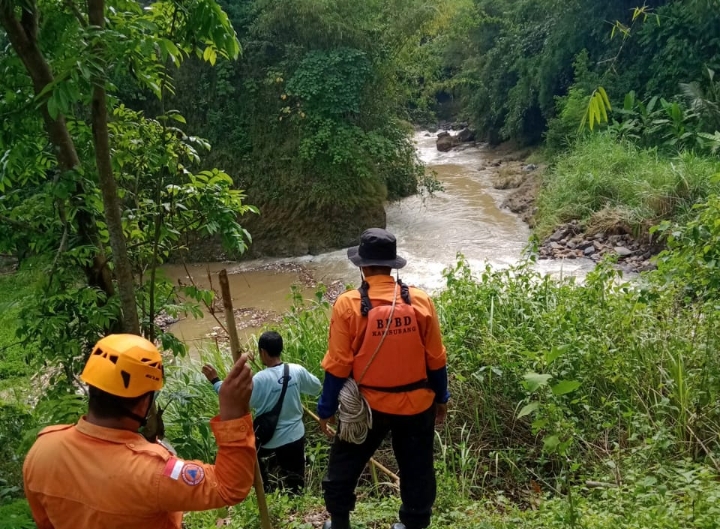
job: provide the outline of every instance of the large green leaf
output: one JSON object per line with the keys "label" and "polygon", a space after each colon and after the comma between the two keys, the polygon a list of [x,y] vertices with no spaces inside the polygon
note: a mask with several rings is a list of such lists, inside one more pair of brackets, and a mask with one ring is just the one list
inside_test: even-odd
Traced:
{"label": "large green leaf", "polygon": [[566,380],[562,380],[557,384],[552,387],[553,394],[558,396],[567,394],[572,392],[579,388],[581,384],[579,381],[573,380],[572,381]]}
{"label": "large green leaf", "polygon": [[536,390],[541,387],[548,385],[549,380],[552,378],[552,375],[546,374],[540,374],[531,372],[524,375],[524,381],[525,386],[528,390],[532,392]]}

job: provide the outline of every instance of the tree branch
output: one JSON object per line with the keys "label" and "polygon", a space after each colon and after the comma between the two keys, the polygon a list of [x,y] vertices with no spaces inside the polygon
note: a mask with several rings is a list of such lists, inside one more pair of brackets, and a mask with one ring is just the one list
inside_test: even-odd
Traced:
{"label": "tree branch", "polygon": [[[120,205],[118,198],[117,185],[112,170],[107,117],[107,102],[105,88],[105,79],[94,77],[91,109],[92,119],[92,128],[97,169],[113,257],[123,313],[122,325],[125,332],[140,335],[140,329],[132,270],[127,252],[125,236],[123,232]],[[101,29],[105,28],[104,0],[88,0],[88,19],[90,24]],[[94,52],[102,59],[105,50],[101,40],[96,40]]]}
{"label": "tree branch", "polygon": [[0,214],[0,222],[4,222],[12,225],[18,228],[38,233],[42,231],[41,230],[30,225],[16,220]]}

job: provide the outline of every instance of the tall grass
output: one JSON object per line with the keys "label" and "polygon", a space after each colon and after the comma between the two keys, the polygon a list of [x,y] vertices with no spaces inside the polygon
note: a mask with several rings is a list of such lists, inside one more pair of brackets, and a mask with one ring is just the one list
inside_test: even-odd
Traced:
{"label": "tall grass", "polygon": [[710,179],[720,172],[720,162],[711,158],[699,157],[689,152],[673,158],[663,157],[653,150],[642,149],[630,143],[618,141],[607,134],[599,133],[581,141],[574,149],[558,159],[554,168],[546,173],[544,187],[538,200],[538,231],[541,236],[547,235],[560,223],[576,219],[590,221],[599,232],[610,224],[624,225],[638,235],[646,235],[648,229],[663,219],[676,218],[682,221],[697,202],[720,190],[720,185]]}
{"label": "tall grass", "polygon": [[[653,446],[656,456],[696,455],[710,448],[717,451],[720,426],[720,359],[714,353],[720,344],[717,330],[720,314],[713,306],[679,306],[672,295],[661,287],[618,284],[615,271],[601,267],[589,275],[582,286],[569,281],[558,283],[544,278],[524,265],[511,270],[483,272],[476,280],[463,262],[447,273],[448,287],[437,299],[453,375],[460,380],[474,380],[477,405],[482,409],[482,420],[475,433],[497,446],[498,441],[518,439],[526,448],[536,434],[543,440],[544,453],[581,456],[634,447],[640,441],[645,450],[649,446],[647,438],[664,431],[662,442]],[[463,422],[473,422],[472,407],[462,407]],[[531,404],[527,417],[517,420],[520,408]]]}

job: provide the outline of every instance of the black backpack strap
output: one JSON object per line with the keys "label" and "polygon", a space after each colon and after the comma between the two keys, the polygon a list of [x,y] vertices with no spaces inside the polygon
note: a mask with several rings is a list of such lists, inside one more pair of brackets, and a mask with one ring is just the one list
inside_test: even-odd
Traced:
{"label": "black backpack strap", "polygon": [[401,297],[406,305],[411,305],[411,300],[409,290],[409,286],[405,284],[398,277],[397,282],[400,287],[401,293]]}
{"label": "black backpack strap", "polygon": [[363,317],[367,317],[368,313],[372,308],[372,304],[370,300],[368,295],[369,285],[367,281],[363,280],[361,286],[357,289],[361,297],[361,313]]}
{"label": "black backpack strap", "polygon": [[279,414],[281,410],[282,406],[286,393],[290,377],[289,374],[289,364],[285,362],[283,373],[283,384],[280,396],[278,401],[274,407],[272,411],[277,414]]}

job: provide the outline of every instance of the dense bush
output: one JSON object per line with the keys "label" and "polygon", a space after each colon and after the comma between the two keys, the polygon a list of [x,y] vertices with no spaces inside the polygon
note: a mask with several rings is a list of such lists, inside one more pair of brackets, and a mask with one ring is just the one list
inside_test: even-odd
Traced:
{"label": "dense bush", "polygon": [[[207,161],[228,169],[263,215],[247,224],[255,240],[254,250],[283,254],[304,253],[348,244],[366,227],[385,224],[383,202],[415,193],[424,173],[409,139],[413,129],[406,121],[402,86],[397,74],[408,47],[429,32],[439,12],[419,2],[321,2],[314,0],[268,2],[259,0],[238,5],[226,5],[244,50],[238,62],[214,68],[190,61],[175,76],[179,88],[172,102],[187,115],[188,125],[208,137],[214,148]],[[331,219],[320,231],[316,223]]]}

